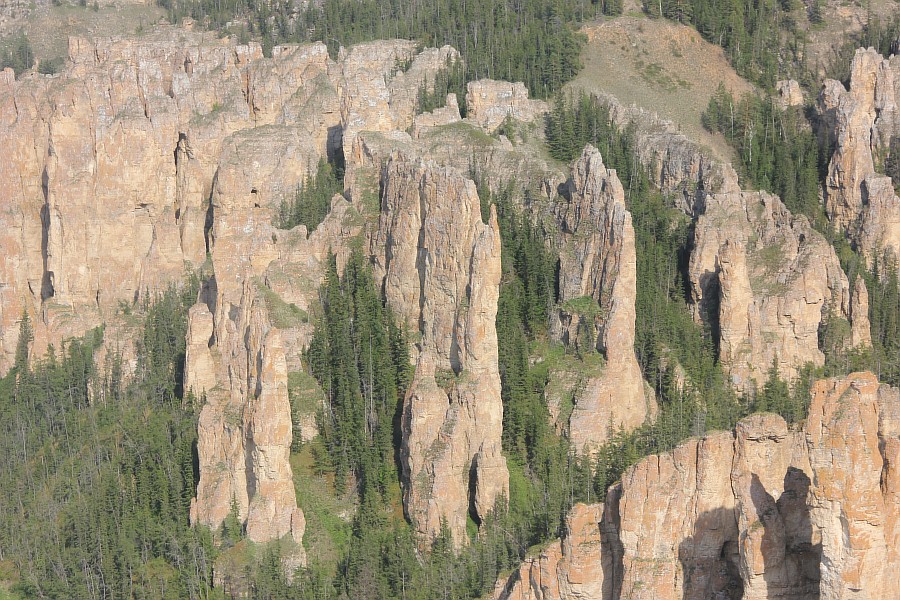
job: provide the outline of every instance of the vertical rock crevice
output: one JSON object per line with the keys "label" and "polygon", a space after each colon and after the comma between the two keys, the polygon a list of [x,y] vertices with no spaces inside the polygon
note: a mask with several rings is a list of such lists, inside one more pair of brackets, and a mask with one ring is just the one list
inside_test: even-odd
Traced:
{"label": "vertical rock crevice", "polygon": [[553,210],[559,227],[559,313],[552,321],[552,330],[557,338],[573,347],[587,343],[578,337],[590,336],[596,350],[603,354],[605,361],[601,374],[590,378],[576,395],[574,408],[567,424],[570,439],[578,452],[596,450],[607,438],[611,431],[634,429],[655,415],[657,408],[653,392],[645,383],[634,351],[636,282],[636,261],[635,238],[630,211],[626,211],[624,191],[615,171],[606,168],[599,151],[588,145],[572,167],[572,175]]}
{"label": "vertical rock crevice", "polygon": [[832,319],[845,321],[851,333],[843,343],[848,347],[861,347],[871,344],[865,283],[859,277],[852,291],[834,250],[824,237],[813,229],[805,217],[792,215],[778,197],[764,192],[737,192],[708,196],[705,213],[697,220],[688,273],[692,308],[696,319],[702,322],[714,314],[718,328],[718,353],[737,390],[749,392],[764,385],[773,363],[784,380],[792,380],[807,361],[821,366],[826,358],[820,347],[819,333]]}
{"label": "vertical rock crevice", "polygon": [[[855,373],[846,377],[819,381],[813,386],[810,416],[803,428],[791,428],[776,414],[755,414],[740,421],[734,430],[687,441],[668,453],[643,459],[624,473],[621,481],[610,488],[604,505],[575,505],[569,516],[564,536],[497,583],[492,597],[496,600],[653,600],[766,599],[798,600],[877,599],[893,597],[900,566],[897,524],[900,488],[896,465],[900,457],[900,390],[880,383],[872,373]],[[580,578],[573,578],[571,565],[589,565]]]}

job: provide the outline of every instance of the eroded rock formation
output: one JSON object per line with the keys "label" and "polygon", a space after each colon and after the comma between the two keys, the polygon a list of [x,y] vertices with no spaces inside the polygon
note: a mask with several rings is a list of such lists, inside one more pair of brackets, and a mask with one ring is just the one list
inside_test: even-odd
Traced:
{"label": "eroded rock formation", "polygon": [[848,347],[869,345],[868,298],[864,284],[858,279],[852,291],[833,249],[824,238],[812,228],[805,217],[792,215],[777,197],[766,193],[740,192],[708,197],[706,211],[697,221],[689,272],[695,318],[716,324],[719,335],[719,354],[736,387],[743,391],[767,382],[767,372],[774,363],[782,377],[790,380],[807,361],[819,366],[824,363],[824,355],[819,347],[819,328],[829,319],[842,319],[850,324],[851,335],[844,341]]}
{"label": "eroded rock formation", "polygon": [[[304,515],[297,505],[289,459],[292,436],[285,353],[279,333],[269,323],[264,302],[260,300],[251,281],[245,280],[239,304],[222,301],[214,316],[205,305],[199,304],[190,311],[190,344],[188,349],[186,384],[196,389],[203,384],[205,403],[200,414],[198,448],[201,478],[191,512],[191,520],[217,530],[235,505],[249,539],[256,542],[266,542],[290,534],[294,542],[301,543],[305,526]],[[209,331],[213,336],[203,339]]]}
{"label": "eroded rock formation", "polygon": [[809,600],[821,598],[889,598],[895,592],[898,562],[896,461],[900,458],[900,391],[879,383],[872,373],[855,373],[845,378],[820,381],[814,387],[810,416],[804,428],[792,429],[777,415],[761,414],[743,419],[732,433],[719,433],[688,441],[665,455],[647,457],[626,471],[621,482],[610,488],[605,505],[575,506],[569,516],[565,535],[497,585],[493,598],[523,600],[642,600],[698,600],[738,598]]}
{"label": "eroded rock formation", "polygon": [[784,109],[797,106],[803,106],[804,102],[804,96],[799,82],[793,79],[781,80],[776,83],[776,90],[778,93],[778,100],[781,108]]}
{"label": "eroded rock formation", "polygon": [[601,599],[610,592],[604,573],[612,565],[603,563],[601,525],[603,513],[603,504],[576,504],[566,518],[565,537],[551,543],[541,550],[539,554],[525,560],[518,570],[498,581],[493,597],[507,600],[560,600],[567,599],[578,600]]}
{"label": "eroded rock formation", "polygon": [[738,176],[731,164],[712,158],[709,152],[683,135],[675,124],[659,118],[656,114],[636,106],[624,106],[615,97],[605,94],[595,94],[599,101],[608,108],[611,120],[622,130],[632,128],[636,159],[648,173],[651,182],[664,193],[672,195],[678,208],[694,217],[703,212],[708,194],[740,191]]}
{"label": "eroded rock formation", "polygon": [[606,169],[599,151],[588,145],[573,167],[565,192],[554,209],[560,232],[559,302],[561,307],[554,328],[558,337],[565,343],[574,346],[595,340],[594,345],[606,358],[601,376],[590,378],[576,394],[574,408],[568,422],[569,437],[578,451],[595,449],[608,438],[610,431],[631,430],[640,425],[657,410],[652,390],[644,383],[634,350],[636,281],[635,237],[630,214],[625,207],[624,190],[614,170]]}
{"label": "eroded rock formation", "polygon": [[32,74],[16,81],[10,70],[0,75],[0,143],[5,151],[0,166],[0,246],[4,257],[0,262],[0,371],[5,371],[12,359],[23,309],[34,317],[36,351],[112,319],[121,305],[182,279],[186,267],[198,268],[206,259],[213,190],[247,200],[248,209],[270,207],[290,195],[320,158],[340,152],[343,133],[351,137],[360,130],[404,129],[412,124],[418,91],[456,52],[449,47],[418,52],[411,41],[386,41],[362,45],[344,52],[340,61],[331,61],[324,44],[274,47],[271,58],[264,58],[259,44],[242,45],[178,28],[160,27],[138,39],[70,40],[68,62],[62,73],[53,77]]}
{"label": "eroded rock formation", "polygon": [[[411,41],[386,41],[357,46],[331,61],[324,44],[275,47],[267,59],[258,44],[241,45],[175,28],[162,27],[139,39],[70,40],[67,68],[58,76],[29,75],[17,81],[8,71],[0,77],[0,139],[5,155],[0,164],[0,246],[0,372],[10,366],[23,310],[34,315],[36,351],[112,319],[140,297],[182,280],[187,269],[201,270],[210,277],[189,317],[185,386],[202,403],[198,445],[201,479],[191,513],[192,521],[217,529],[235,506],[251,541],[263,542],[287,536],[301,543],[305,518],[297,506],[289,457],[293,429],[287,387],[289,369],[297,370],[312,325],[297,317],[315,298],[329,251],[345,263],[350,239],[362,233],[363,223],[356,208],[340,196],[333,200],[330,214],[315,232],[279,230],[271,224],[279,203],[290,199],[322,157],[334,157],[358,131],[405,129],[412,124],[419,91],[456,53],[452,48],[418,50]],[[491,476],[479,489],[480,506],[494,502],[490,484],[504,489],[504,478]],[[490,472],[499,457],[499,423],[496,448],[485,448],[477,464]],[[294,564],[304,560],[299,544],[285,560]]]}
{"label": "eroded rock formation", "polygon": [[897,467],[900,460],[900,390],[879,384],[873,374],[856,374],[844,379],[821,381],[815,385],[806,431],[813,482],[810,504],[812,521],[821,534],[821,600],[850,598],[871,599],[891,597],[896,594],[900,563],[900,490]]}
{"label": "eroded rock formation", "polygon": [[549,107],[546,102],[538,100],[529,100],[526,86],[522,82],[513,83],[502,81],[484,79],[467,83],[466,97],[467,117],[492,134],[508,117],[523,122],[529,122],[537,120],[549,111]]}
{"label": "eroded rock formation", "polygon": [[496,213],[492,207],[488,224],[482,222],[480,201],[474,183],[450,169],[395,155],[383,170],[382,215],[372,246],[377,281],[382,281],[386,299],[395,312],[419,337],[415,376],[403,404],[401,457],[403,469],[405,511],[423,540],[437,535],[445,518],[456,544],[464,542],[467,514],[480,521],[493,508],[500,495],[508,493],[508,471],[501,450],[502,413],[495,322],[501,272],[501,245]]}
{"label": "eroded rock formation", "polygon": [[900,201],[889,178],[881,174],[893,140],[900,137],[900,113],[896,104],[900,96],[900,54],[886,59],[871,49],[858,49],[852,63],[849,92],[840,82],[829,80],[825,82],[818,98],[818,108],[825,135],[834,145],[834,152],[829,167],[825,190],[825,206],[827,214],[837,229],[846,232],[869,261],[886,251],[900,257]]}

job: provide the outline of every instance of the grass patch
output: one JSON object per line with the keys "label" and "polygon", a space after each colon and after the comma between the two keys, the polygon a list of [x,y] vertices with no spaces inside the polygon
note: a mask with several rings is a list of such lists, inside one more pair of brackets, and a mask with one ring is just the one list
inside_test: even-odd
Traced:
{"label": "grass patch", "polygon": [[317,459],[314,442],[303,446],[299,452],[292,454],[290,460],[293,471],[298,504],[305,514],[306,528],[303,540],[303,546],[332,576],[336,573],[338,560],[347,553],[352,533],[350,522],[355,511],[353,496],[340,496],[335,492],[333,471],[323,468]]}
{"label": "grass patch", "polygon": [[492,146],[496,140],[492,136],[477,128],[467,123],[459,121],[454,123],[439,126],[432,129],[429,137],[436,136],[443,134],[454,134],[467,136],[473,145],[486,146]]}
{"label": "grass patch", "polygon": [[571,314],[577,314],[586,319],[593,319],[600,315],[601,310],[598,302],[591,296],[582,296],[580,297],[571,299],[565,302],[562,307],[565,311]]}
{"label": "grass patch", "polygon": [[303,415],[316,414],[322,406],[324,399],[324,393],[318,382],[314,377],[303,371],[294,371],[288,373],[288,390],[291,402],[292,411],[299,415]]}
{"label": "grass patch", "polygon": [[257,288],[266,303],[269,318],[273,326],[280,329],[285,329],[294,328],[309,322],[309,317],[308,313],[294,304],[285,302],[280,296],[261,282],[257,281]]}

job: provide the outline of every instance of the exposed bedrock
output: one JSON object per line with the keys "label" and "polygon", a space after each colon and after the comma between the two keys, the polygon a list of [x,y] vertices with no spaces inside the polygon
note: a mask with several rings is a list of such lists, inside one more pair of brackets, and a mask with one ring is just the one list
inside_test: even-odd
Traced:
{"label": "exposed bedrock", "polygon": [[474,183],[450,169],[396,155],[384,167],[382,209],[378,230],[372,242],[377,282],[381,280],[388,303],[417,338],[415,376],[403,404],[401,460],[403,469],[405,510],[424,540],[437,535],[445,519],[456,544],[464,544],[467,514],[479,521],[493,508],[500,495],[508,493],[508,471],[501,451],[502,407],[495,324],[501,272],[499,227],[493,207],[487,224],[482,221],[480,202]]}
{"label": "exposed bedrock", "polygon": [[792,215],[778,197],[762,192],[741,192],[709,196],[705,213],[697,221],[689,270],[691,297],[695,318],[711,324],[719,336],[719,355],[738,391],[764,385],[773,362],[782,377],[790,381],[807,362],[824,365],[824,355],[819,346],[819,329],[829,318],[845,320],[850,332],[844,343],[849,347],[869,345],[868,297],[864,283],[858,278],[852,290],[830,243],[812,228],[805,217]]}
{"label": "exposed bedrock", "polygon": [[33,316],[36,352],[109,320],[121,306],[183,279],[186,267],[198,268],[206,260],[213,188],[218,177],[233,176],[232,185],[243,186],[239,171],[268,170],[274,176],[269,180],[257,179],[258,188],[235,189],[235,193],[273,196],[270,206],[291,195],[320,158],[340,153],[344,130],[351,138],[360,127],[377,131],[411,126],[419,90],[455,52],[452,48],[417,50],[411,41],[384,41],[356,46],[332,62],[324,44],[274,47],[271,58],[264,58],[259,44],[243,45],[176,28],[161,27],[138,39],[70,39],[67,67],[56,77],[31,74],[17,81],[9,70],[0,74],[0,143],[5,151],[0,166],[0,249],[0,371],[6,371],[12,359],[23,309]]}
{"label": "exposed bedrock", "polygon": [[827,80],[820,91],[817,107],[821,124],[821,134],[834,148],[825,185],[825,206],[827,215],[838,230],[846,232],[851,240],[870,262],[887,252],[900,257],[900,200],[890,178],[885,175],[884,167],[891,152],[900,152],[900,112],[896,103],[900,98],[900,56],[896,55],[886,59],[872,49],[857,49],[852,63],[849,91],[838,81]]}
{"label": "exposed bedrock", "polygon": [[690,440],[665,455],[647,457],[626,471],[621,481],[610,488],[605,505],[577,505],[570,513],[563,539],[550,544],[497,584],[493,598],[522,600],[779,599],[891,598],[896,589],[898,558],[896,461],[900,458],[900,391],[878,382],[872,373],[856,373],[844,378],[819,381],[815,384],[809,418],[804,428],[792,429],[777,415],[759,414],[743,419],[733,431]]}
{"label": "exposed bedrock", "polygon": [[558,244],[560,254],[559,279],[559,313],[553,319],[553,333],[569,346],[594,342],[594,347],[606,358],[600,376],[590,377],[575,393],[575,405],[568,422],[568,434],[577,451],[594,450],[608,438],[610,431],[633,430],[657,412],[653,391],[644,383],[634,349],[635,328],[636,268],[635,238],[631,215],[625,206],[624,190],[615,172],[605,167],[600,152],[588,145],[572,168],[572,175],[553,209],[559,229]]}

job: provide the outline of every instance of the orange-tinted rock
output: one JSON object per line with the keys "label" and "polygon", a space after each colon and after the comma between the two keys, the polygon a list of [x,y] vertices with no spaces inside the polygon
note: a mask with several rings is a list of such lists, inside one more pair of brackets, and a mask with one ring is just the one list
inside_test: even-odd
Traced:
{"label": "orange-tinted rock", "polygon": [[872,373],[855,373],[846,378],[820,381],[815,385],[806,432],[810,463],[814,474],[811,502],[813,524],[821,531],[822,558],[821,569],[821,599],[826,600],[850,598],[871,599],[892,597],[897,590],[898,560],[897,531],[898,501],[896,479],[897,446],[900,433],[897,417],[900,406],[900,391],[880,384]]}
{"label": "orange-tinted rock", "polygon": [[[900,459],[900,390],[879,383],[872,373],[857,373],[844,378],[819,381],[813,387],[812,407],[805,427],[791,428],[776,414],[756,414],[741,420],[733,433],[715,433],[701,439],[690,439],[668,453],[643,459],[624,473],[621,481],[610,488],[598,525],[599,508],[576,506],[570,513],[564,537],[525,561],[521,568],[499,582],[492,597],[498,600],[594,599],[599,600],[698,600],[777,599],[790,600],[895,598],[898,572],[898,509],[900,502],[896,460]],[[579,587],[572,587],[572,564],[584,565],[576,570]]]}
{"label": "orange-tinted rock", "polygon": [[890,149],[891,140],[900,136],[900,113],[897,102],[900,91],[900,55],[885,59],[873,49],[860,49],[856,51],[851,67],[850,90],[845,89],[841,83],[832,80],[826,81],[820,93],[817,105],[825,136],[834,146],[825,188],[825,206],[827,214],[837,229],[845,232],[870,262],[885,251],[900,255],[900,201],[889,178],[878,174]]}
{"label": "orange-tinted rock", "polygon": [[[9,72],[0,76],[0,143],[4,148],[4,160],[0,162],[0,195],[6,200],[0,212],[0,369],[4,372],[12,359],[23,309],[33,316],[37,354],[48,345],[81,334],[113,316],[120,306],[183,279],[187,268],[198,268],[206,258],[214,192],[246,202],[239,209],[258,207],[255,220],[271,220],[272,208],[289,196],[321,158],[341,151],[342,130],[408,128],[415,113],[418,90],[456,53],[452,48],[417,50],[412,42],[376,42],[346,51],[341,63],[329,59],[324,43],[275,47],[266,59],[259,44],[239,45],[183,29],[161,26],[139,38],[94,39],[70,38],[68,67],[58,76],[29,75],[17,81]],[[385,123],[377,119],[381,105],[372,101],[377,97],[389,107]],[[398,61],[412,60],[408,72],[397,72]]]}
{"label": "orange-tinted rock", "polygon": [[[574,165],[566,190],[554,209],[559,227],[560,265],[559,271],[560,315],[555,328],[562,341],[571,345],[586,343],[575,338],[590,336],[606,360],[602,375],[588,379],[575,398],[575,405],[568,423],[569,436],[578,451],[595,449],[608,438],[610,430],[633,430],[656,412],[655,398],[643,380],[634,350],[636,281],[635,237],[630,212],[626,210],[624,190],[614,170],[606,169],[599,151],[588,145]],[[580,313],[571,307],[586,302],[598,310]]]}
{"label": "orange-tinted rock", "polygon": [[689,267],[694,315],[699,321],[718,321],[720,359],[728,370],[737,389],[744,391],[767,382],[769,370],[774,362],[782,378],[791,380],[808,361],[816,365],[824,364],[824,355],[819,346],[819,329],[830,316],[845,320],[850,326],[845,345],[849,348],[869,345],[868,296],[860,278],[852,291],[833,248],[823,236],[814,230],[805,217],[792,215],[777,197],[763,192],[712,195],[695,228],[694,245]]}
{"label": "orange-tinted rock", "polygon": [[456,544],[464,543],[467,516],[473,506],[473,518],[483,519],[501,495],[508,493],[508,471],[501,450],[502,408],[495,323],[501,272],[499,227],[494,209],[487,224],[482,221],[480,202],[474,183],[452,170],[396,155],[384,169],[381,219],[373,243],[376,279],[383,281],[386,299],[397,315],[421,338],[417,345],[416,373],[403,405],[401,459],[403,466],[405,511],[424,540],[438,534],[445,519]]}

